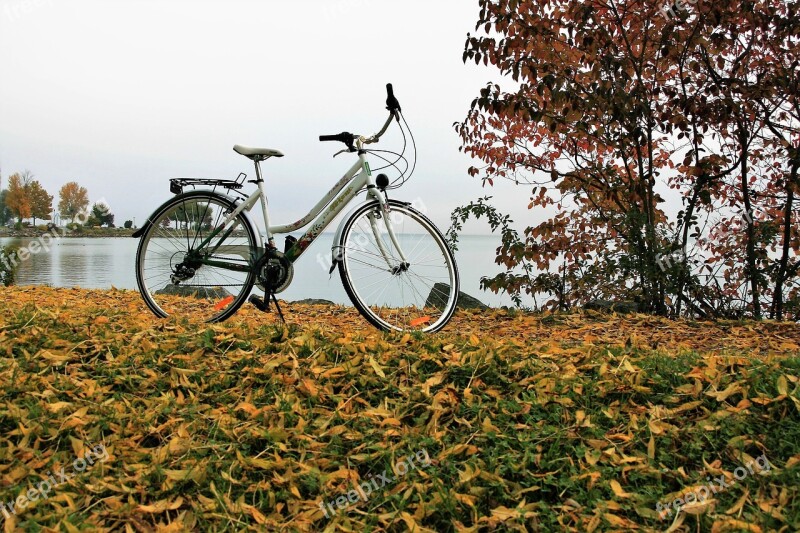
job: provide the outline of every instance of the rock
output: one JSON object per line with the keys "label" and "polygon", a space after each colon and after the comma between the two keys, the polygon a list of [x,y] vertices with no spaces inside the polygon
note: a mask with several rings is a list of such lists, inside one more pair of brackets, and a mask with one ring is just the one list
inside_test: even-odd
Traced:
{"label": "rock", "polygon": [[167,295],[188,296],[216,300],[221,300],[231,295],[224,287],[204,287],[168,284],[165,288],[159,290],[154,294],[161,295]]}
{"label": "rock", "polygon": [[296,304],[317,305],[323,305],[333,306],[337,305],[333,302],[328,300],[322,299],[309,298],[292,302]]}
{"label": "rock", "polygon": [[639,303],[628,301],[616,302],[605,300],[593,300],[586,303],[583,307],[583,309],[604,312],[615,312],[623,314],[635,313],[639,312]]}
{"label": "rock", "polygon": [[[450,290],[450,285],[443,283],[436,283],[433,287],[426,301],[425,306],[441,308],[446,304],[445,295],[449,294]],[[488,306],[484,304],[477,299],[463,292],[459,292],[457,308],[462,309],[488,309]]]}

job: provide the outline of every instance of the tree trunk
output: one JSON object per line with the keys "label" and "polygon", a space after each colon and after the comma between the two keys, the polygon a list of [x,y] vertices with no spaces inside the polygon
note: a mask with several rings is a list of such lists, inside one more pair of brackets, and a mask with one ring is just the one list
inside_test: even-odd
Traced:
{"label": "tree trunk", "polygon": [[747,134],[740,123],[740,132],[739,136],[741,151],[741,183],[744,207],[745,211],[743,217],[746,223],[746,270],[750,283],[754,319],[758,320],[762,319],[760,305],[760,294],[758,282],[756,257],[755,246],[755,229],[748,182],[747,147]]}
{"label": "tree trunk", "polygon": [[[706,185],[709,180],[705,173],[698,177],[694,187],[685,212],[683,222],[683,229],[681,237],[681,245],[680,249],[682,250],[681,267],[679,274],[677,290],[677,295],[676,315],[680,316],[683,300],[683,291],[689,274],[687,249],[688,245],[689,234],[696,205],[699,199],[699,194]],[[695,158],[700,158],[697,154]]]}
{"label": "tree trunk", "polygon": [[800,154],[795,153],[792,159],[792,166],[789,177],[786,184],[787,198],[784,213],[784,220],[782,253],[776,278],[773,300],[773,307],[772,314],[775,319],[779,321],[783,320],[783,287],[786,277],[788,265],[791,242],[792,215],[794,195],[794,189],[797,181],[798,169],[800,166]]}

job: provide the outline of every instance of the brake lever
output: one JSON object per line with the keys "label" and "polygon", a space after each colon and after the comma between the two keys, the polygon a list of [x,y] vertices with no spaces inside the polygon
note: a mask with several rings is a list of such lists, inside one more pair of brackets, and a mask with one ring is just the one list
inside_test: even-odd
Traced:
{"label": "brake lever", "polygon": [[343,154],[344,153],[352,153],[352,151],[348,149],[343,149],[345,150],[342,150],[333,155],[333,158],[335,158],[339,155]]}

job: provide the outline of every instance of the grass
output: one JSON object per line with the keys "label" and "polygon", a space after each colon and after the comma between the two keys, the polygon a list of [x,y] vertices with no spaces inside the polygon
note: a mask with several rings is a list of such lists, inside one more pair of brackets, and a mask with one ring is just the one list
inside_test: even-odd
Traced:
{"label": "grass", "polygon": [[[608,530],[799,530],[800,424],[798,388],[800,327],[788,323],[692,323],[635,315],[534,315],[501,311],[459,312],[445,332],[431,336],[378,333],[349,308],[285,304],[288,328],[247,307],[221,326],[152,318],[135,292],[38,288],[4,288],[0,324],[0,502],[10,502],[63,467],[69,473],[75,460],[102,443],[109,455],[48,494],[5,518],[5,527],[32,531],[127,530],[452,531],[533,530],[603,531]],[[326,518],[319,505],[346,496],[355,487],[425,450],[430,460],[355,503]],[[668,503],[719,476],[734,484],[705,501],[662,520],[656,512],[657,502]],[[762,455],[770,467],[735,481],[735,469]]]}

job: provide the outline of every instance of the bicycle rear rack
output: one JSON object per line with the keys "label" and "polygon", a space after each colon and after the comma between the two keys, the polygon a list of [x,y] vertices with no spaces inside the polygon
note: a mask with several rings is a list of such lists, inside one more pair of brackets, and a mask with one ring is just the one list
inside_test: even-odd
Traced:
{"label": "bicycle rear rack", "polygon": [[210,187],[214,190],[219,187],[227,189],[231,191],[237,191],[242,188],[247,177],[246,173],[240,173],[236,180],[207,179],[205,178],[176,178],[170,179],[170,192],[177,195],[183,193],[185,187],[190,187],[194,188],[201,187]]}

